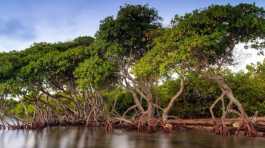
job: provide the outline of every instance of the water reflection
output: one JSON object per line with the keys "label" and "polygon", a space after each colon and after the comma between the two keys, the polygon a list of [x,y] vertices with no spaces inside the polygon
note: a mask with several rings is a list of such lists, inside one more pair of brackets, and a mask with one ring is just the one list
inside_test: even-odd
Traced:
{"label": "water reflection", "polygon": [[0,147],[3,148],[91,148],[89,147],[98,148],[174,148],[178,147],[183,148],[250,148],[265,148],[265,139],[259,138],[235,137],[225,137],[217,136],[201,132],[189,131],[179,131],[171,134],[157,133],[148,134],[146,133],[128,132],[121,130],[115,130],[110,134],[106,134],[103,129],[97,128],[81,128],[73,127],[69,128],[62,127],[58,128],[47,128],[43,130],[38,131],[24,130],[4,130],[0,131]]}

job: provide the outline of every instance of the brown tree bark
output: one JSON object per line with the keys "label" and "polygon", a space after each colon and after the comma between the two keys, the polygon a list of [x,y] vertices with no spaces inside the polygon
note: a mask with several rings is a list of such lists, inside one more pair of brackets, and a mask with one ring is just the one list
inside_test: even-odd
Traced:
{"label": "brown tree bark", "polygon": [[148,120],[152,119],[153,118],[154,110],[153,103],[153,99],[152,95],[149,95],[147,99],[147,105],[148,103],[147,110],[146,111]]}
{"label": "brown tree bark", "polygon": [[132,90],[129,91],[132,93],[134,102],[137,107],[139,111],[143,113],[144,112],[144,108],[143,108],[139,99],[136,93]]}
{"label": "brown tree bark", "polygon": [[210,79],[216,82],[222,91],[222,95],[220,96],[222,96],[220,100],[222,100],[225,95],[229,100],[230,101],[230,105],[228,106],[231,106],[231,104],[235,104],[239,111],[241,116],[245,118],[247,118],[248,117],[242,105],[239,101],[239,100],[235,98],[231,88],[226,84],[223,77],[219,76],[214,76],[216,77],[211,77]]}
{"label": "brown tree bark", "polygon": [[[210,111],[213,118],[215,121],[215,117],[213,113],[213,109],[216,104],[218,101],[222,101],[222,108],[223,112],[222,117],[222,123],[219,125],[222,127],[218,127],[218,133],[227,135],[226,134],[226,126],[224,125],[224,121],[226,117],[227,113],[233,113],[237,114],[241,118],[241,122],[238,128],[237,132],[238,134],[240,130],[243,129],[248,136],[255,136],[256,134],[256,129],[255,129],[253,124],[246,113],[242,105],[239,100],[235,98],[232,90],[226,83],[223,77],[219,76],[214,76],[209,78],[212,80],[217,83],[220,88],[222,91],[222,95],[214,102],[210,108]],[[229,102],[226,108],[225,109],[224,101],[224,97],[227,97],[229,100]],[[238,111],[233,109],[232,107],[233,103],[237,107]]]}

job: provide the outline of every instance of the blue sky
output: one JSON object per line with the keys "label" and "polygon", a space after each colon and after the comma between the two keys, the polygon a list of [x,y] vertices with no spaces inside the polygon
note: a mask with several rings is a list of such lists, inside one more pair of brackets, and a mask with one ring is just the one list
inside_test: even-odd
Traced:
{"label": "blue sky", "polygon": [[66,41],[82,35],[88,35],[93,36],[98,28],[100,20],[110,15],[115,15],[120,6],[126,3],[135,4],[148,4],[157,9],[159,13],[163,18],[163,24],[167,25],[171,19],[175,14],[180,14],[180,15],[198,8],[204,8],[212,4],[236,4],[242,2],[255,3],[259,6],[265,6],[265,0],[188,0],[0,0],[0,51],[20,50],[30,46],[33,42],[48,41],[46,42]]}

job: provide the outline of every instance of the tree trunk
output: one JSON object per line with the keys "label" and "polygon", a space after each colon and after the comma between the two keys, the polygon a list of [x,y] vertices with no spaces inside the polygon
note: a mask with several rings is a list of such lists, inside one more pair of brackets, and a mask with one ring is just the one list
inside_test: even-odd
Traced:
{"label": "tree trunk", "polygon": [[184,89],[184,80],[183,78],[179,79],[181,80],[180,87],[180,88],[177,93],[173,96],[167,106],[164,108],[162,116],[162,120],[165,121],[167,120],[168,116],[168,114],[173,105],[175,101],[182,93]]}
{"label": "tree trunk", "polygon": [[235,104],[241,115],[241,117],[246,118],[248,117],[242,105],[239,101],[239,100],[234,97],[232,90],[225,82],[223,77],[219,76],[214,77],[210,78],[215,81],[218,85],[224,94],[231,102],[231,103]]}
{"label": "tree trunk", "polygon": [[152,95],[148,95],[147,100],[147,105],[148,103],[147,110],[146,111],[148,120],[152,119],[154,112],[153,104],[153,100]]}
{"label": "tree trunk", "polygon": [[142,107],[141,103],[138,98],[137,94],[132,90],[130,92],[132,93],[134,102],[140,112],[143,113],[144,112],[144,108]]}

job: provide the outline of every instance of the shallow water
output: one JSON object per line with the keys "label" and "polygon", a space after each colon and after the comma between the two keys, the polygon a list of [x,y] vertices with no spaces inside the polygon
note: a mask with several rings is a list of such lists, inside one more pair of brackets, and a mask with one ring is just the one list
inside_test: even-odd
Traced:
{"label": "shallow water", "polygon": [[0,148],[91,148],[89,147],[98,148],[265,148],[265,138],[233,137],[226,137],[218,136],[211,134],[203,132],[193,131],[176,131],[172,133],[168,134],[158,132],[150,134],[146,133],[140,133],[128,131],[120,130],[115,130],[110,134],[106,134],[103,129],[97,128],[58,127],[56,128],[47,128],[43,130],[38,131],[20,130],[4,130],[0,131]]}

